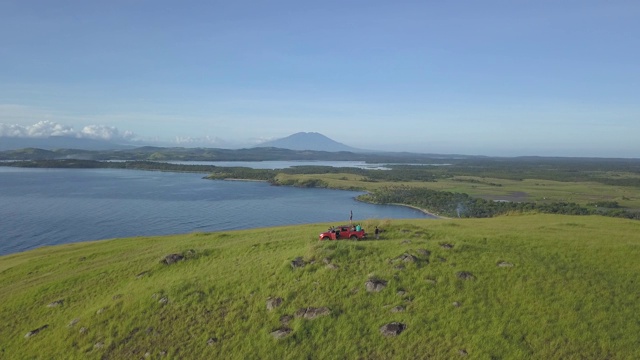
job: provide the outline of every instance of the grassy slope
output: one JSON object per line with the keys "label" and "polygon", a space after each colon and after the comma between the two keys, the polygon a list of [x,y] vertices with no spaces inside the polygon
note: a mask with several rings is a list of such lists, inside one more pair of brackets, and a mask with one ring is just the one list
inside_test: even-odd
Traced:
{"label": "grassy slope", "polygon": [[[399,220],[386,223],[366,222],[367,230],[376,225],[384,225],[383,240],[318,242],[315,236],[329,224],[229,232],[126,239],[56,246],[0,257],[0,319],[0,358],[76,358],[142,358],[148,351],[156,359],[163,350],[171,358],[268,358],[289,359],[312,358],[456,358],[462,348],[473,358],[504,358],[572,359],[591,358],[638,359],[640,355],[637,339],[640,329],[640,285],[636,274],[640,273],[640,222],[612,218],[528,215],[486,219],[452,220]],[[292,334],[278,341],[269,333],[280,326],[279,317],[308,306],[331,308],[331,315],[312,320],[292,319]],[[165,254],[195,249],[196,257],[167,267],[158,262]],[[395,338],[384,338],[377,329],[392,320],[407,323],[407,330]],[[372,275],[389,281],[387,288],[378,293],[366,293],[364,283]],[[421,259],[402,270],[394,268],[401,262],[392,260],[407,251]],[[289,262],[298,255],[317,262],[300,269],[292,269]],[[283,297],[283,305],[269,313],[264,304],[269,296]],[[460,280],[455,275],[459,270],[474,273],[476,280]],[[27,340],[24,334],[47,323],[50,327]],[[327,269],[322,259],[328,257],[340,269]],[[406,312],[391,313],[392,306],[406,305]],[[432,252],[428,259],[415,250],[424,248]],[[46,307],[52,301],[65,299],[60,307]],[[515,267],[497,267],[499,261],[510,261]],[[440,247],[441,243],[454,244],[453,250]],[[69,327],[70,320],[78,318],[78,324]],[[167,297],[166,305],[158,300]]]}

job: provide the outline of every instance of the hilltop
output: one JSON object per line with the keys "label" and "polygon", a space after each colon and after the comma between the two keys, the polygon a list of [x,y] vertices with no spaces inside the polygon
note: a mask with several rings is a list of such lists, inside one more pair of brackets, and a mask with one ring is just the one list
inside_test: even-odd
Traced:
{"label": "hilltop", "polygon": [[8,359],[36,358],[45,354],[51,358],[80,359],[119,358],[270,358],[279,359],[328,358],[405,359],[470,357],[504,359],[640,358],[637,344],[639,303],[637,296],[640,249],[639,222],[594,216],[524,215],[488,219],[364,221],[363,226],[370,231],[376,225],[384,229],[381,240],[318,242],[316,237],[328,224],[156,237],[146,237],[61,245],[0,257],[0,315],[6,324],[0,330],[0,357]]}

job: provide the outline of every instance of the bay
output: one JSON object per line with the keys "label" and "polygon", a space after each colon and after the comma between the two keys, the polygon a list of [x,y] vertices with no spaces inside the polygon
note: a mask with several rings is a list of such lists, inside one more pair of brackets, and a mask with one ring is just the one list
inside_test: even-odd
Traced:
{"label": "bay", "polygon": [[432,217],[417,210],[403,206],[375,205],[358,202],[354,198],[362,192],[321,189],[309,189],[275,186],[262,182],[205,180],[201,174],[111,169],[36,169],[0,167],[0,255],[23,251],[41,246],[102,239],[244,229],[285,225],[316,223],[327,223],[327,226],[348,223],[350,210],[356,222],[366,219],[423,218]]}

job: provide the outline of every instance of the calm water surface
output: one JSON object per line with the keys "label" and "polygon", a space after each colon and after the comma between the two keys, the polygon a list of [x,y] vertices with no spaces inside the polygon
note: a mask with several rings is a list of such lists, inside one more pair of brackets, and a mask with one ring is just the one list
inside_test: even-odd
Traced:
{"label": "calm water surface", "polygon": [[337,224],[348,222],[349,212],[353,211],[355,220],[371,218],[428,218],[426,214],[410,208],[359,203],[354,198],[361,192],[320,189],[305,189],[272,186],[265,182],[215,181],[202,179],[203,174],[195,174],[107,169],[30,169],[0,167],[0,254],[14,253],[46,245],[122,237],[161,235],[199,231],[218,231],[294,224],[317,223]]}

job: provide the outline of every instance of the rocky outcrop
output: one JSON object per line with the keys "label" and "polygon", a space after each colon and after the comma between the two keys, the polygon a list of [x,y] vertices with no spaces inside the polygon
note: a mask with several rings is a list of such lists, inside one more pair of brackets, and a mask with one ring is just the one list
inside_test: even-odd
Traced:
{"label": "rocky outcrop", "polygon": [[296,268],[300,268],[305,266],[306,264],[302,257],[296,257],[295,259],[291,261],[291,267],[295,269]]}
{"label": "rocky outcrop", "polygon": [[331,313],[330,309],[326,307],[322,307],[318,308],[309,307],[307,308],[302,308],[300,309],[294,314],[296,318],[302,318],[310,320],[317,318],[317,317],[329,315]]}
{"label": "rocky outcrop", "polygon": [[275,297],[277,298],[271,298],[267,299],[266,304],[266,309],[270,311],[278,307],[283,303],[283,299],[279,297]]}
{"label": "rocky outcrop", "polygon": [[64,299],[59,299],[61,300],[57,300],[48,304],[47,307],[58,307],[63,305],[64,303]]}
{"label": "rocky outcrop", "polygon": [[460,271],[462,272],[457,272],[456,275],[459,279],[466,280],[471,280],[475,279],[475,276],[471,273],[467,271]]}
{"label": "rocky outcrop", "polygon": [[27,333],[26,332],[25,338],[29,338],[36,335],[45,329],[50,325],[46,324],[36,329],[32,330]]}
{"label": "rocky outcrop", "polygon": [[397,322],[393,322],[382,326],[379,330],[382,335],[387,337],[396,336],[398,335],[406,329],[406,325],[402,323]]}
{"label": "rocky outcrop", "polygon": [[173,253],[175,254],[170,254],[165,256],[163,260],[161,260],[161,263],[163,263],[167,265],[170,265],[180,261],[184,260],[184,256],[180,254],[177,254]]}
{"label": "rocky outcrop", "polygon": [[387,285],[387,281],[379,279],[370,279],[365,283],[365,287],[368,292],[378,292],[384,289]]}
{"label": "rocky outcrop", "polygon": [[283,338],[289,335],[292,331],[292,329],[284,327],[272,331],[270,334],[274,337],[274,338],[279,339]]}

